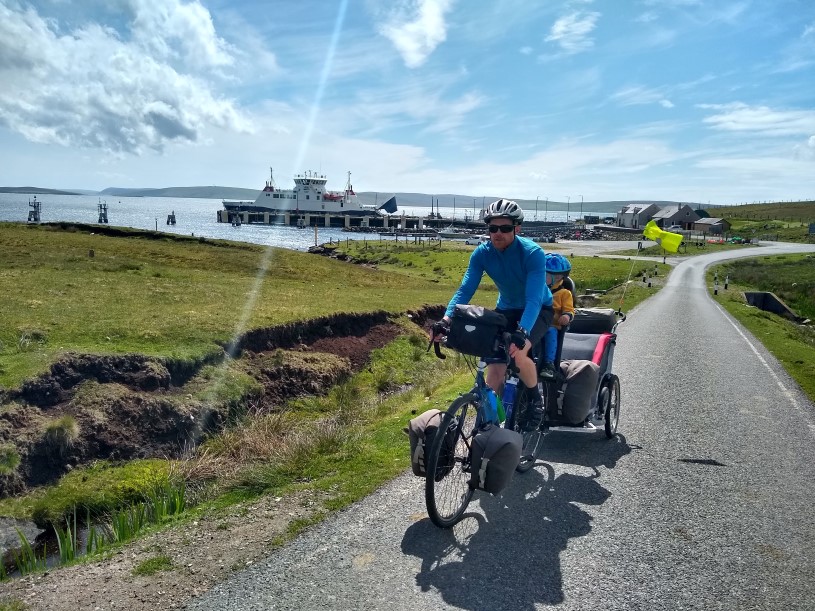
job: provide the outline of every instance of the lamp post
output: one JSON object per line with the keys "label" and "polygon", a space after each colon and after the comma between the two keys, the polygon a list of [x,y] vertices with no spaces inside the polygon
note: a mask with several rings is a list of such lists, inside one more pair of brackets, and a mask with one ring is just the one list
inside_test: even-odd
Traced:
{"label": "lamp post", "polygon": [[580,195],[581,201],[580,212],[581,220],[583,217],[583,195]]}
{"label": "lamp post", "polygon": [[537,221],[538,205],[539,196],[536,196],[535,209],[535,221]]}
{"label": "lamp post", "polygon": [[569,222],[570,214],[570,196],[567,196],[567,223]]}
{"label": "lamp post", "polygon": [[547,222],[548,214],[548,196],[545,201],[545,217],[544,221]]}

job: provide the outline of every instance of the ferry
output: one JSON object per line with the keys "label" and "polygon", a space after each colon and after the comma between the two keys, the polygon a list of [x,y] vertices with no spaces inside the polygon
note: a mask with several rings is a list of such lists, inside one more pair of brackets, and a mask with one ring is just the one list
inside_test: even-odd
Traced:
{"label": "ferry", "polygon": [[392,197],[383,204],[378,206],[365,205],[361,203],[351,184],[351,175],[349,171],[345,189],[341,191],[331,191],[326,189],[327,179],[325,175],[310,171],[294,176],[294,189],[279,189],[275,184],[272,167],[270,170],[270,177],[254,202],[223,200],[224,209],[229,212],[255,212],[275,214],[293,213],[298,214],[337,214],[355,216],[379,215],[380,212],[395,213],[397,209],[395,197]]}

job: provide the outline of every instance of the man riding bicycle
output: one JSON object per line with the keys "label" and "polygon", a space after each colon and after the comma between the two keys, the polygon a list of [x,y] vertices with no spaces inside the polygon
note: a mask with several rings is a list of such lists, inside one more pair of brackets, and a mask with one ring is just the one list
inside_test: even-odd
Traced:
{"label": "man riding bicycle", "polygon": [[[534,241],[519,236],[524,215],[522,209],[515,201],[500,199],[488,205],[483,217],[488,226],[490,241],[480,245],[473,252],[459,288],[448,304],[443,321],[448,326],[456,304],[467,304],[477,289],[485,272],[500,290],[495,310],[506,316],[511,329],[516,328],[509,351],[519,371],[519,378],[531,392],[529,423],[533,427],[543,419],[542,401],[537,389],[537,373],[534,361],[529,355],[530,348],[537,345],[552,322],[552,294],[546,283],[545,253]],[[485,381],[500,396],[507,366],[502,363],[490,364]]]}

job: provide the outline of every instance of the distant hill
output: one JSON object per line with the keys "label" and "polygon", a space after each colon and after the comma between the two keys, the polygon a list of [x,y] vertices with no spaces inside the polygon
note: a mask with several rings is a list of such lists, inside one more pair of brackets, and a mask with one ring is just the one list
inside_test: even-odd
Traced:
{"label": "distant hill", "polygon": [[[255,201],[259,191],[254,189],[218,186],[195,186],[191,187],[145,188],[125,188],[111,187],[99,192],[77,189],[70,191],[64,191],[31,187],[0,187],[0,192],[41,194],[88,195],[101,195],[125,197],[161,197],[241,200],[246,201]],[[453,194],[429,194],[414,192],[358,192],[359,200],[366,205],[382,204],[390,197],[395,195],[399,207],[428,207],[437,205],[444,208],[457,208],[479,212],[483,206],[497,199],[499,196],[481,196],[477,197]],[[537,211],[540,215],[548,211],[569,211],[573,214],[595,214],[599,213],[610,214],[618,212],[626,205],[654,203],[662,207],[689,202],[642,200],[583,202],[548,201],[544,198],[536,200],[532,199],[515,199],[527,211]],[[694,208],[699,208],[702,204],[688,203]]]}
{"label": "distant hill", "polygon": [[173,187],[153,189],[143,188],[117,188],[113,187],[102,190],[100,194],[125,197],[163,197],[217,199],[233,199],[254,201],[258,193],[258,189],[251,189],[215,186],[194,186],[192,187]]}
{"label": "distant hill", "polygon": [[0,187],[0,193],[34,194],[43,194],[66,195],[77,195],[81,193],[73,191],[67,191],[34,187]]}

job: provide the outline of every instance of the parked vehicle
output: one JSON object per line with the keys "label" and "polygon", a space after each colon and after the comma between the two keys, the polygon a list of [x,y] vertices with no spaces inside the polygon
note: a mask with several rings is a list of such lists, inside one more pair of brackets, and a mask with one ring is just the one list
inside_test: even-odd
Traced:
{"label": "parked vehicle", "polygon": [[470,245],[478,245],[486,242],[490,239],[486,236],[470,236],[465,240],[465,244]]}

